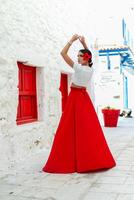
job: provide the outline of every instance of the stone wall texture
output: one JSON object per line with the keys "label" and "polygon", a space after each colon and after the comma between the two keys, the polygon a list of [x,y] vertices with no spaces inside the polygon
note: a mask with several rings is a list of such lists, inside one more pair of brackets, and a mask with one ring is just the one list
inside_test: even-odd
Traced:
{"label": "stone wall texture", "polygon": [[[85,36],[87,40],[89,47],[94,51],[95,36],[94,31],[96,26],[93,22],[93,18],[89,11],[89,1],[85,0],[82,2],[77,0],[71,1],[73,0],[64,1],[66,0],[20,0],[22,1],[14,0],[10,1],[6,0],[0,0],[0,153],[1,155],[0,170],[7,170],[20,160],[45,148],[49,148],[51,144],[61,113],[61,98],[59,90],[60,76],[61,71],[69,74],[73,73],[73,70],[69,68],[60,56],[60,51],[73,34],[77,33]],[[16,125],[16,119],[18,100],[18,72],[17,61],[27,61],[29,65],[37,67],[37,84],[38,106],[38,112],[39,118],[37,122],[21,125]],[[70,49],[70,54],[75,60],[77,59],[76,52],[83,46],[77,41]]]}

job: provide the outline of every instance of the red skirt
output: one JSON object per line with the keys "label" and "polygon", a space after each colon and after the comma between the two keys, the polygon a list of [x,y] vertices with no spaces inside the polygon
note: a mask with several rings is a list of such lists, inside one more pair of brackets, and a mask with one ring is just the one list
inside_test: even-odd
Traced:
{"label": "red skirt", "polygon": [[89,96],[85,88],[77,88],[71,87],[71,91],[70,91],[64,111],[62,114],[58,127],[56,131],[51,150],[47,161],[45,165],[42,169],[42,171],[52,173],[59,173],[88,172],[103,169],[108,169],[114,167],[116,164],[114,159],[111,153],[105,138],[98,118],[95,109]]}

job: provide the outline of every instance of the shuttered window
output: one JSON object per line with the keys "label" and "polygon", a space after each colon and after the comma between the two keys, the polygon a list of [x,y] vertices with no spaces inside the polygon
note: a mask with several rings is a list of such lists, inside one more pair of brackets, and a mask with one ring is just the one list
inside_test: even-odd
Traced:
{"label": "shuttered window", "polygon": [[36,67],[32,67],[24,65],[23,63],[17,62],[19,71],[18,78],[19,81],[18,82],[19,93],[18,100],[17,117],[16,122],[17,120],[17,124],[29,123],[30,122],[37,121],[37,100],[36,83]]}
{"label": "shuttered window", "polygon": [[60,88],[59,89],[61,92],[61,100],[62,102],[61,101],[62,105],[62,112],[63,112],[67,101],[68,95],[68,75],[66,74],[61,73],[60,84]]}

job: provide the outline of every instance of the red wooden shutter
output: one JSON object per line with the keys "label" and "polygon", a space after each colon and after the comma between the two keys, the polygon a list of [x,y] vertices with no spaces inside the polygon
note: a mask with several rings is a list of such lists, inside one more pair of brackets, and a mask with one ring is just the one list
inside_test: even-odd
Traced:
{"label": "red wooden shutter", "polygon": [[28,123],[28,122],[32,122],[37,120],[37,103],[36,86],[36,68],[34,67],[30,67],[23,64],[19,62],[18,61],[19,73],[19,86],[18,84],[19,90],[19,102],[17,110],[17,124]]}
{"label": "red wooden shutter", "polygon": [[62,101],[62,112],[63,112],[67,101],[68,95],[68,78],[67,74],[65,74],[61,73],[60,86],[59,90],[61,91]]}

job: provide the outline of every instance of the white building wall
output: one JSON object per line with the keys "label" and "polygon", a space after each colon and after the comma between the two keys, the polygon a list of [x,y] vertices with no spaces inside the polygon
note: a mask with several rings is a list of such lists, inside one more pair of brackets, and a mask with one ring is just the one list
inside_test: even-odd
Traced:
{"label": "white building wall", "polygon": [[124,75],[127,77],[128,83],[128,108],[132,109],[132,115],[134,118],[134,91],[133,87],[134,83],[134,70],[128,67],[129,68],[127,68],[124,70],[123,71]]}
{"label": "white building wall", "polygon": [[[62,0],[38,0],[40,1],[32,0],[27,1],[25,0],[19,1],[15,0],[9,1],[0,0],[0,111],[0,151],[2,162],[0,162],[0,169],[7,169],[11,167],[14,162],[40,150],[45,147],[49,147],[51,144],[52,138],[58,124],[61,113],[61,102],[59,89],[60,79],[60,71],[62,70],[67,73],[73,73],[72,69],[67,66],[60,56],[60,51],[73,34],[77,33],[85,36],[90,47],[93,49],[93,45],[95,40],[94,27],[97,25],[93,23],[93,19],[89,11],[90,3],[86,0],[84,2],[84,10],[81,1],[75,0],[74,1],[70,0],[66,1]],[[22,61],[28,61],[28,64],[37,67],[37,83],[38,105],[39,120],[37,122],[16,126],[16,119],[18,100],[18,73],[17,60]],[[70,55],[76,60],[77,58],[75,54],[83,46],[78,42],[75,43],[70,50]]]}
{"label": "white building wall", "polygon": [[131,76],[128,80],[128,95],[129,93],[128,100],[128,108],[131,108],[132,110],[132,115],[134,118],[134,91],[132,86],[134,85],[134,74],[132,75]]}

